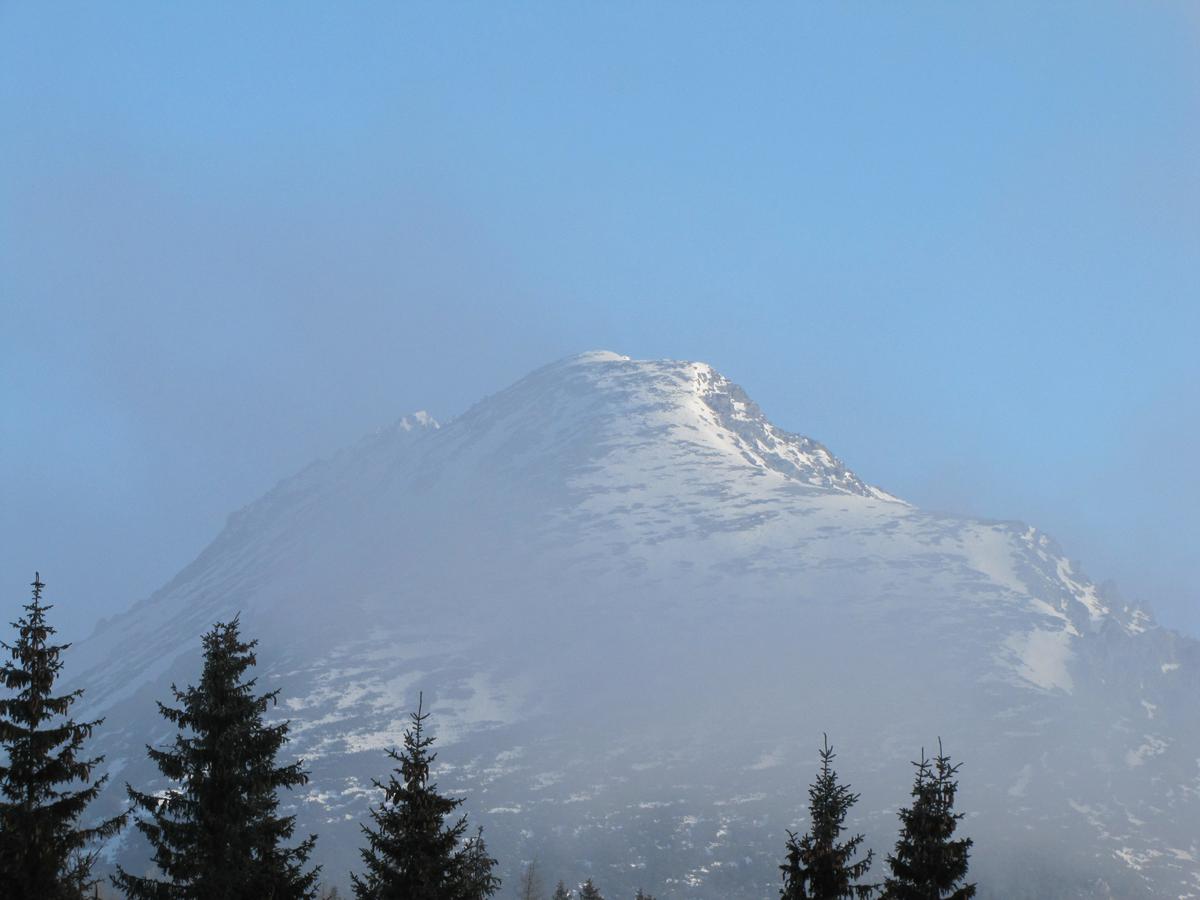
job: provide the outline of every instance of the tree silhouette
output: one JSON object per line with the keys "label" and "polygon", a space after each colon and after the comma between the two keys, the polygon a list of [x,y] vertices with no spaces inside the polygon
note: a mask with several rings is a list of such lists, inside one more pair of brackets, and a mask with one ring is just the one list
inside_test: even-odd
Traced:
{"label": "tree silhouette", "polygon": [[12,694],[0,700],[0,821],[0,881],[4,897],[14,900],[62,900],[81,897],[97,883],[90,875],[97,855],[94,844],[118,833],[126,816],[117,816],[86,828],[78,826],[81,815],[107,782],[107,776],[92,781],[93,771],[104,759],[84,755],[83,746],[103,720],[77,722],[69,717],[70,709],[82,697],[82,690],[56,695],[53,690],[63,665],[61,655],[70,645],[50,643],[55,631],[45,616],[52,607],[42,603],[43,582],[35,572],[31,601],[23,606],[24,613],[13,625],[17,632],[15,643],[0,642],[11,657],[0,666],[0,683]]}
{"label": "tree silhouette", "polygon": [[883,900],[968,900],[976,895],[976,885],[965,883],[971,842],[969,838],[954,839],[954,833],[963,814],[953,812],[957,789],[957,773],[961,764],[952,765],[939,737],[937,756],[930,762],[922,749],[920,761],[913,763],[917,770],[914,780],[911,805],[900,811],[902,829],[894,851],[887,859],[892,875],[885,880]]}
{"label": "tree silhouette", "polygon": [[474,900],[494,894],[500,881],[491,874],[496,861],[488,857],[480,835],[464,842],[467,823],[465,816],[446,822],[464,801],[440,794],[429,775],[437,754],[430,751],[435,739],[424,731],[429,714],[424,711],[422,694],[416,712],[410,714],[411,724],[404,734],[402,751],[388,749],[388,756],[399,764],[391,773],[386,784],[374,780],[374,785],[385,793],[382,803],[369,811],[375,827],[361,826],[368,843],[360,852],[366,867],[364,875],[351,875],[358,900]]}
{"label": "tree silhouette", "polygon": [[846,816],[859,797],[847,786],[839,783],[832,765],[835,754],[825,735],[820,755],[820,768],[816,779],[809,788],[810,831],[801,838],[789,831],[786,862],[781,866],[783,881],[781,896],[785,900],[848,900],[852,898],[868,898],[877,890],[876,886],[855,884],[869,869],[874,854],[870,850],[860,862],[852,861],[864,838],[860,833],[842,841]]}
{"label": "tree silhouette", "polygon": [[163,878],[134,876],[119,867],[113,882],[135,900],[260,900],[307,900],[315,895],[319,868],[304,870],[316,840],[313,835],[293,847],[285,846],[294,833],[294,816],[278,816],[278,790],[307,784],[307,775],[300,762],[278,765],[275,758],[287,740],[288,722],[266,725],[262,715],[277,699],[278,691],[255,695],[256,680],[245,675],[256,664],[255,641],[242,642],[237,618],[227,624],[219,623],[203,637],[204,661],[199,684],[182,691],[172,685],[176,708],[159,703],[160,713],[179,730],[172,744],[165,748],[147,747],[148,754],[163,775],[179,786],[156,795],[126,787],[134,806],[144,814],[135,824],[153,847],[153,859]]}

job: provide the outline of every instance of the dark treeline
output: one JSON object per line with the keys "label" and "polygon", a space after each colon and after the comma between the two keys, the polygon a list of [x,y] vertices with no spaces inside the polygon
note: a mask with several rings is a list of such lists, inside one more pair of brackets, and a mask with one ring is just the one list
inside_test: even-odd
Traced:
{"label": "dark treeline", "polygon": [[[173,787],[153,794],[128,785],[129,811],[84,827],[84,813],[107,781],[92,775],[104,758],[87,756],[84,745],[103,720],[77,722],[70,713],[83,691],[55,694],[65,644],[55,644],[42,599],[44,585],[36,574],[31,599],[15,623],[13,643],[0,641],[10,658],[0,664],[0,681],[8,695],[0,698],[0,895],[6,900],[84,900],[101,896],[101,879],[92,874],[102,845],[131,823],[151,850],[152,868],[137,874],[118,866],[110,885],[130,900],[336,900],[338,889],[320,887],[321,867],[309,864],[318,836],[295,836],[295,817],[279,814],[279,792],[308,784],[308,773],[300,760],[285,760],[289,722],[267,723],[266,713],[278,700],[278,691],[258,692],[254,676],[256,640],[242,640],[239,619],[217,624],[202,637],[203,661],[198,682],[182,690],[172,685],[172,705],[159,702],[159,712],[177,732],[168,745],[146,748],[151,760]],[[955,811],[958,768],[941,748],[931,760],[922,752],[916,762],[910,804],[899,812],[900,832],[893,851],[886,856],[882,881],[870,881],[874,851],[861,852],[862,834],[847,835],[846,817],[859,798],[832,768],[835,755],[826,738],[809,792],[809,829],[802,835],[789,831],[781,870],[783,900],[969,900],[977,889],[966,881],[971,840],[954,836],[962,814]],[[501,884],[480,827],[471,830],[460,799],[441,794],[430,776],[436,756],[422,697],[398,748],[387,751],[391,769],[385,780],[373,780],[382,797],[362,826],[361,870],[349,875],[357,900],[484,900],[497,894]],[[561,879],[549,895],[537,860],[525,864],[517,886],[519,900],[605,900],[591,878],[571,888]],[[633,900],[655,900],[640,888]]]}

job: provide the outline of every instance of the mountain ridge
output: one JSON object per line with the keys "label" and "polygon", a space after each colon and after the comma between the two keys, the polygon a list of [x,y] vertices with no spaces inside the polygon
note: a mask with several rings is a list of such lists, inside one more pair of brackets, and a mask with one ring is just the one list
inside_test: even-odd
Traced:
{"label": "mountain ridge", "polygon": [[[1200,683],[1197,643],[1159,628],[1144,611],[1105,598],[1048,537],[1028,525],[931,514],[866,483],[821,443],[777,428],[741,389],[705,363],[636,360],[595,350],[549,364],[445,423],[408,417],[305,469],[233,515],[219,536],[179,576],[73,651],[72,669],[110,723],[100,740],[115,778],[151,779],[137,758],[141,744],[162,734],[151,703],[169,680],[188,681],[201,631],[237,613],[262,641],[263,678],[281,689],[297,752],[315,768],[311,789],[295,801],[303,826],[321,832],[326,861],[347,868],[383,748],[395,742],[418,689],[431,699],[449,784],[467,795],[508,865],[534,855],[603,875],[623,891],[639,872],[662,897],[760,897],[775,876],[783,828],[793,826],[812,761],[797,750],[822,730],[833,733],[866,796],[861,823],[882,850],[907,784],[906,760],[939,732],[968,763],[963,791],[988,896],[1020,896],[1006,874],[1031,822],[1042,843],[1070,847],[1054,870],[1065,897],[1112,896],[1200,896],[1195,836],[1200,780],[1188,748],[1200,744],[1189,697]],[[114,858],[138,853],[127,839],[109,849]]]}

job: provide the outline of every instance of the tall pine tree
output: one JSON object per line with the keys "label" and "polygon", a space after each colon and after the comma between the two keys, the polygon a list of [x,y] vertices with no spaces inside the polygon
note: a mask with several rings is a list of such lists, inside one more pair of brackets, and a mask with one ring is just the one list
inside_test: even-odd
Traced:
{"label": "tall pine tree", "polygon": [[198,686],[172,690],[177,706],[159,705],[160,713],[180,731],[168,748],[146,748],[162,774],[178,786],[161,794],[145,793],[126,787],[135,807],[144,814],[135,824],[153,846],[153,859],[163,877],[135,876],[119,868],[113,882],[135,900],[306,900],[315,896],[318,868],[304,870],[316,839],[312,836],[290,847],[295,817],[278,815],[278,790],[307,784],[307,775],[300,762],[281,765],[275,759],[287,740],[288,722],[266,725],[263,714],[277,701],[278,690],[256,695],[256,679],[245,677],[255,662],[256,641],[242,642],[237,618],[228,624],[220,623],[203,636],[203,668]]}
{"label": "tall pine tree", "polygon": [[579,896],[581,900],[604,900],[598,889],[594,885],[589,877],[581,887]]}
{"label": "tall pine tree", "polygon": [[551,900],[572,900],[573,892],[567,889],[564,882],[560,880],[557,885]]}
{"label": "tall pine tree", "polygon": [[389,749],[388,756],[398,764],[385,784],[376,780],[373,784],[384,792],[383,801],[369,812],[375,827],[362,826],[368,844],[360,852],[366,867],[364,875],[351,875],[358,900],[474,900],[494,894],[500,881],[491,874],[496,861],[488,857],[480,837],[463,842],[467,826],[466,816],[446,821],[464,801],[442,795],[430,778],[436,755],[430,749],[435,739],[424,730],[429,714],[423,710],[423,694],[416,712],[410,714],[411,724],[403,736],[403,750]]}
{"label": "tall pine tree", "polygon": [[887,859],[892,875],[885,880],[883,900],[968,900],[976,895],[976,885],[965,883],[971,840],[966,838],[954,839],[954,833],[963,814],[953,812],[957,789],[957,773],[961,764],[952,765],[939,740],[938,754],[931,762],[922,751],[920,762],[913,762],[917,770],[912,790],[913,804],[900,812],[902,830],[894,851]]}
{"label": "tall pine tree", "polygon": [[783,883],[780,894],[783,900],[848,900],[871,897],[878,886],[856,884],[869,870],[873,856],[870,850],[861,861],[852,861],[865,837],[860,834],[841,840],[848,811],[860,797],[847,786],[840,784],[832,765],[835,754],[826,737],[820,753],[820,769],[816,779],[809,788],[810,831],[798,839],[795,833],[788,831],[786,863],[781,866]]}
{"label": "tall pine tree", "polygon": [[10,656],[0,667],[0,682],[12,695],[0,700],[0,843],[0,881],[4,897],[13,900],[64,900],[82,897],[95,883],[90,874],[96,855],[94,843],[118,833],[125,816],[118,816],[87,828],[79,827],[80,817],[105,784],[106,776],[92,782],[92,772],[103,758],[83,755],[83,746],[103,720],[76,722],[68,715],[83,691],[54,695],[54,686],[63,665],[60,656],[70,645],[50,643],[56,630],[47,623],[46,612],[53,607],[42,604],[43,583],[35,572],[31,602],[23,606],[25,614],[12,624],[18,633],[14,644],[0,643]]}

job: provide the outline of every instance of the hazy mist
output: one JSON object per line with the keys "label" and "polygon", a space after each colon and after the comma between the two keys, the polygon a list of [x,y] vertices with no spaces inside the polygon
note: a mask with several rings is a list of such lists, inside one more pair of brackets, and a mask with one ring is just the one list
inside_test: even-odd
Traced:
{"label": "hazy mist", "polygon": [[14,603],[40,568],[72,638],[163,584],[216,536],[226,516],[301,467],[418,408],[447,420],[543,363],[599,346],[637,357],[703,359],[745,387],[777,424],[825,442],[864,478],[924,507],[1032,522],[1055,536],[1095,580],[1112,579],[1169,625],[1200,633],[1194,518],[1200,501],[1197,332],[1200,327],[1200,21],[1188,6],[1093,5],[1086,17],[998,4],[985,14],[834,9],[615,9],[525,5],[245,11],[240,5],[81,7],[3,4],[0,23],[0,589]]}

